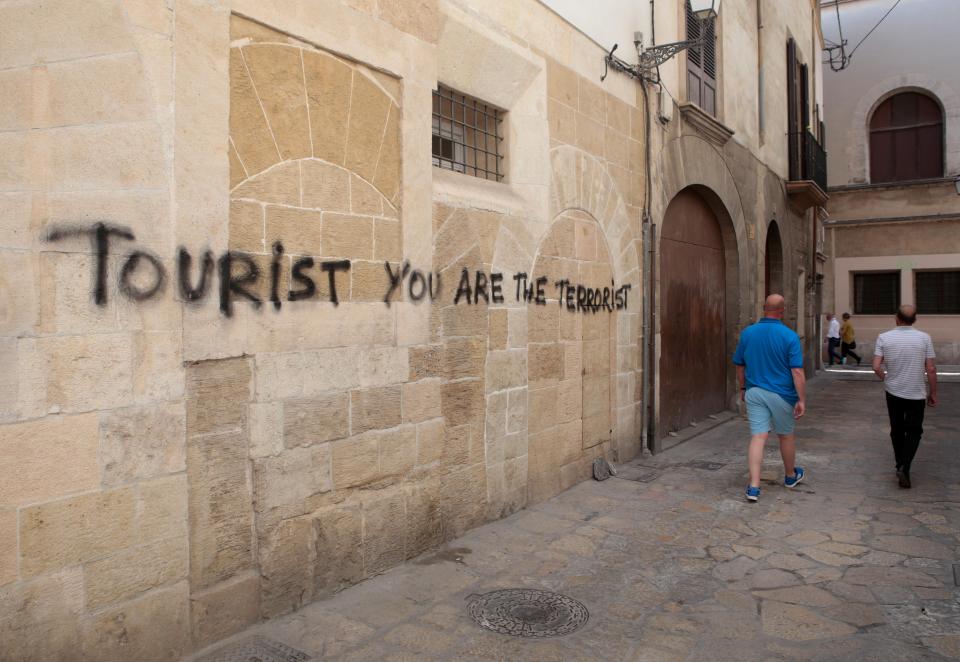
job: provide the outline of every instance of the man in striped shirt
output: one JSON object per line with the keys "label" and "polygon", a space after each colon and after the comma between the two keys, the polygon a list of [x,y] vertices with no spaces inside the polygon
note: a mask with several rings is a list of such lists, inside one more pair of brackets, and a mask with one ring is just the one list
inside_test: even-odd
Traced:
{"label": "man in striped shirt", "polygon": [[929,334],[912,328],[917,316],[914,305],[905,304],[900,307],[896,315],[896,328],[879,335],[876,342],[873,368],[878,377],[885,382],[886,399],[891,428],[891,437],[895,455],[898,482],[901,488],[911,488],[910,468],[921,438],[925,405],[937,406],[937,384],[934,349]]}

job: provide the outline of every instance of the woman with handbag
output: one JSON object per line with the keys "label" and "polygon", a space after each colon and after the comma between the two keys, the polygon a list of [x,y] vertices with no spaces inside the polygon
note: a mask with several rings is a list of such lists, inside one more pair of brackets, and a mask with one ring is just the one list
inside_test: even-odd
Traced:
{"label": "woman with handbag", "polygon": [[842,363],[846,363],[846,358],[848,355],[856,359],[858,367],[861,363],[861,357],[853,351],[856,347],[855,335],[855,331],[850,319],[851,315],[846,312],[842,314],[843,321],[840,332],[841,334],[841,351]]}

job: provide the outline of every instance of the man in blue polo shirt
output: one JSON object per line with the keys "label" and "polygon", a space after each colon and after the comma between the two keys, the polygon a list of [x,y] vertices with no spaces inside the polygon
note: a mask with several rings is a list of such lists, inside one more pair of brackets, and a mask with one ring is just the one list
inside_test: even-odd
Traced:
{"label": "man in blue polo shirt", "polygon": [[749,483],[746,489],[746,499],[756,502],[760,494],[760,477],[765,442],[771,429],[778,434],[785,473],[785,485],[792,488],[804,478],[804,469],[795,465],[795,446],[794,423],[805,413],[805,380],[802,351],[798,335],[781,322],[786,308],[784,298],[778,294],[771,294],[765,301],[763,318],[742,331],[733,359],[735,366],[742,399],[746,402],[751,431],[751,438],[748,453]]}

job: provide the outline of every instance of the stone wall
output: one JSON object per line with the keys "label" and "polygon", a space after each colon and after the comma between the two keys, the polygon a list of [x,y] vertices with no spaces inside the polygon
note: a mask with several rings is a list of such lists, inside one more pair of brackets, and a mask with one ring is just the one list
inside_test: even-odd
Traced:
{"label": "stone wall", "polygon": [[[0,351],[5,368],[0,391],[0,660],[171,660],[201,649],[261,619],[282,614],[405,561],[485,521],[506,515],[587,478],[594,457],[625,461],[639,453],[640,209],[642,202],[642,119],[633,82],[621,76],[598,82],[599,48],[536,2],[508,3],[478,19],[470,2],[267,2],[248,0],[94,0],[82,3],[17,1],[0,7],[0,150]],[[499,104],[506,110],[507,179],[492,184],[430,167],[430,102],[438,79]],[[463,59],[465,39],[478,60]],[[502,300],[491,288],[500,273]],[[457,296],[466,279],[473,296]]]}

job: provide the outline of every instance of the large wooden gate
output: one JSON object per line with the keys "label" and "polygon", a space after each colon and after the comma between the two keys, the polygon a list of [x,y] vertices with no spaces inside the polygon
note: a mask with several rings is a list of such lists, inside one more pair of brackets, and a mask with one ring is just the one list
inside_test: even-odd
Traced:
{"label": "large wooden gate", "polygon": [[660,327],[661,333],[659,430],[661,436],[688,426],[692,422],[726,408],[726,373],[730,358],[726,356],[725,327],[726,290],[724,245],[718,220],[703,198],[694,191],[686,188],[669,203],[664,219],[660,247]]}

